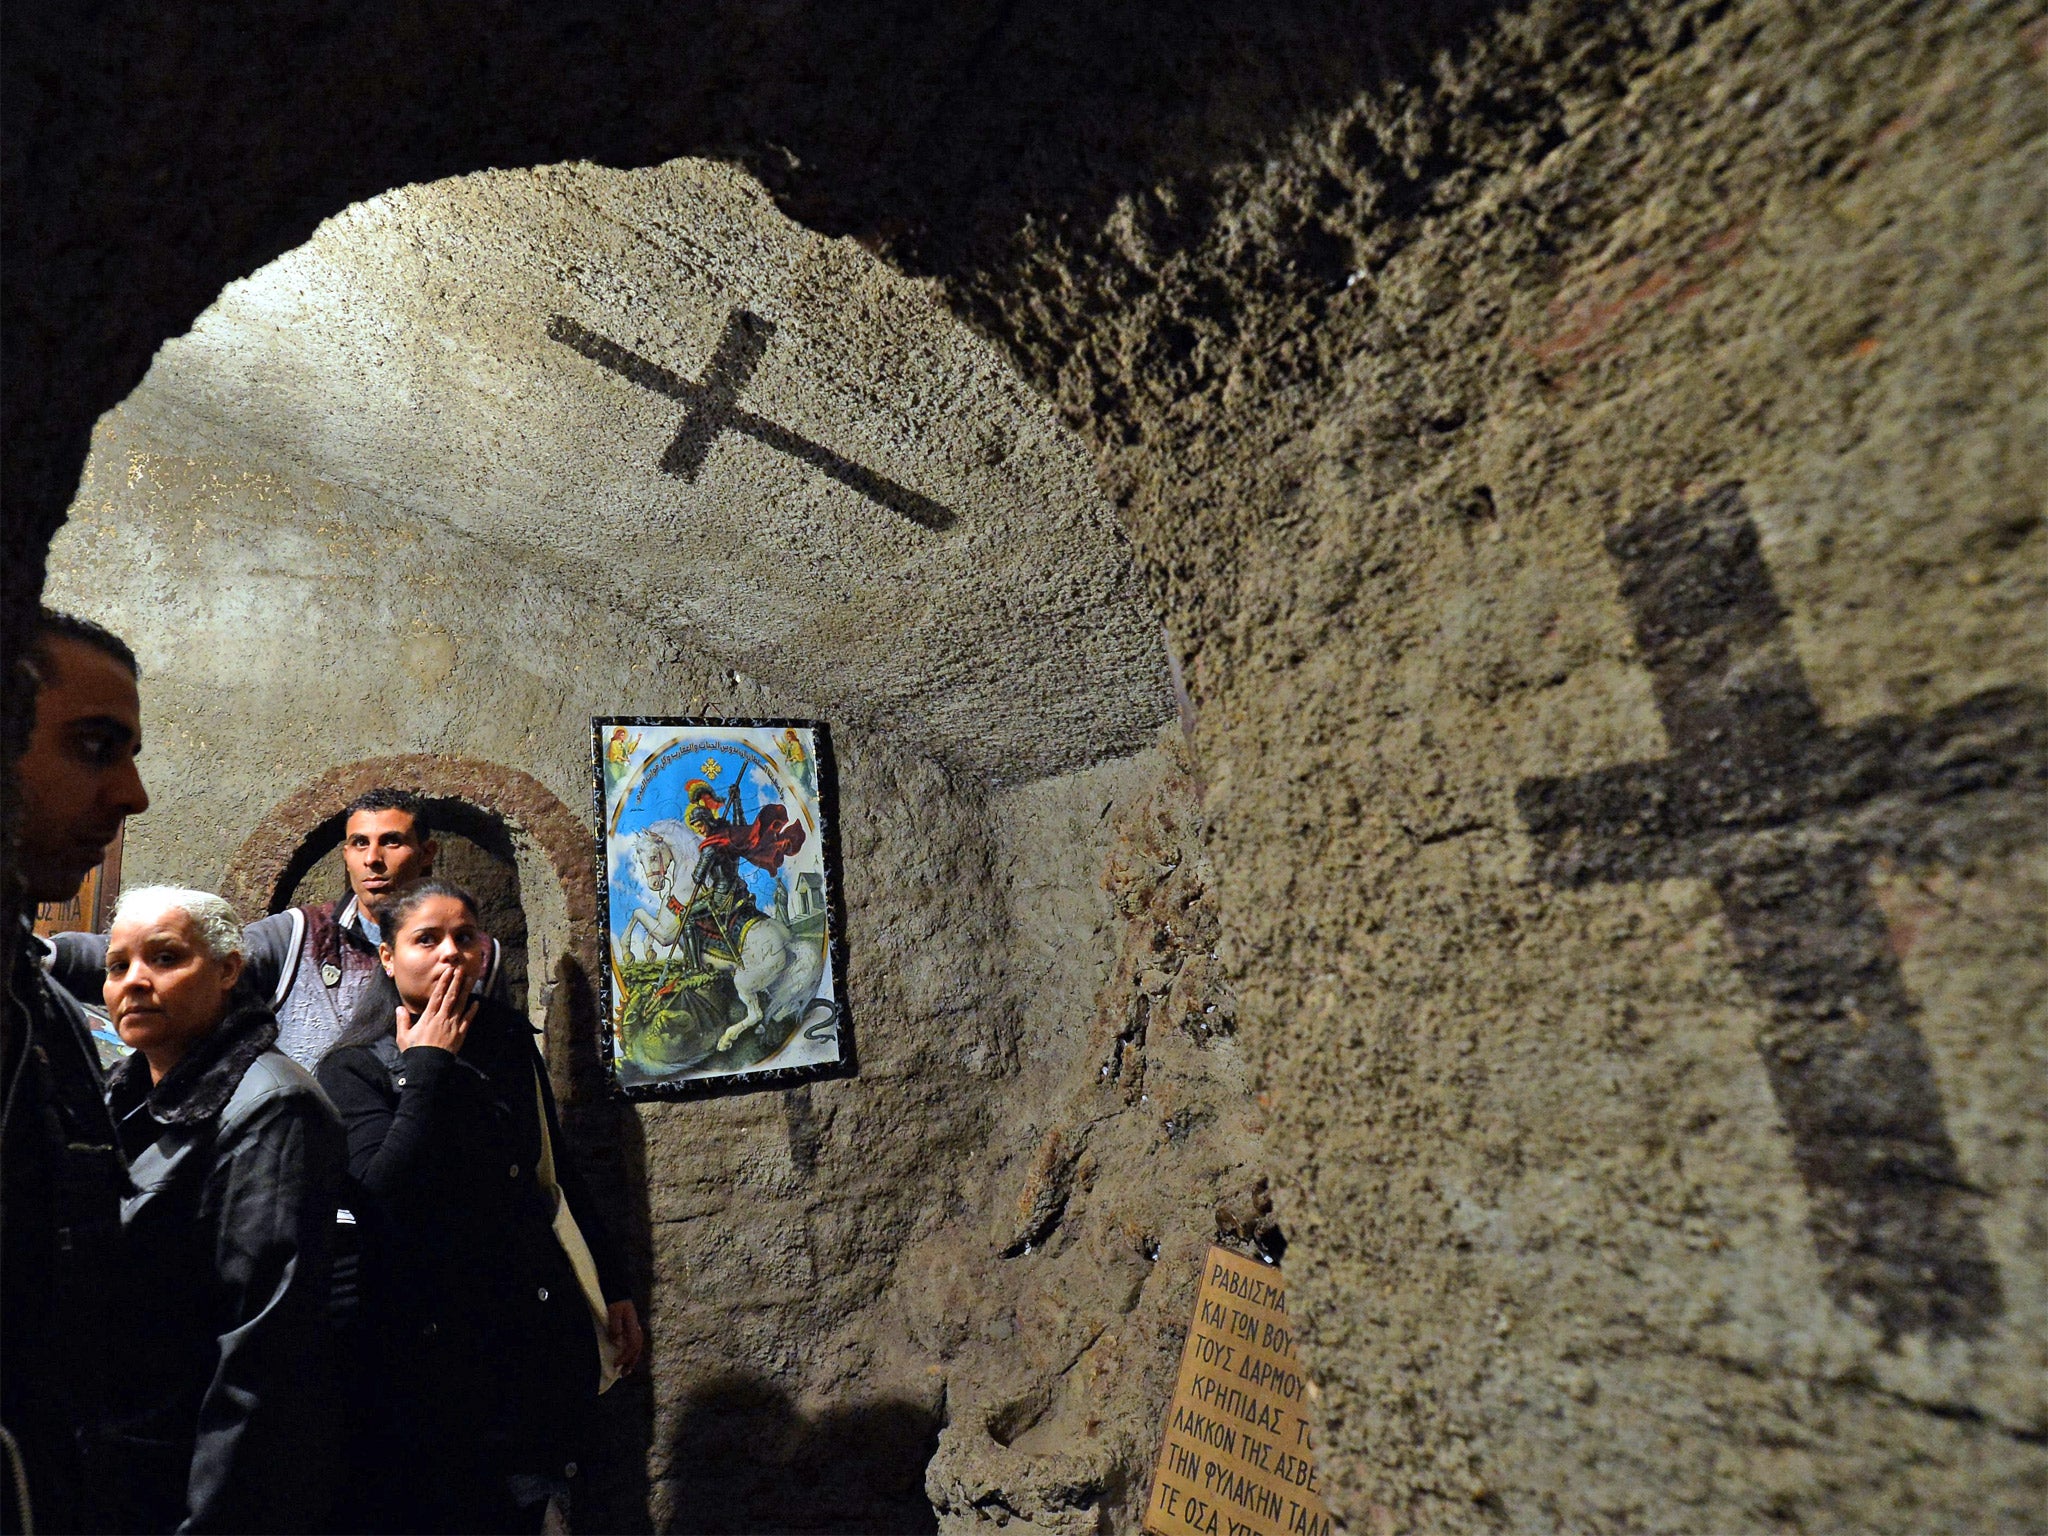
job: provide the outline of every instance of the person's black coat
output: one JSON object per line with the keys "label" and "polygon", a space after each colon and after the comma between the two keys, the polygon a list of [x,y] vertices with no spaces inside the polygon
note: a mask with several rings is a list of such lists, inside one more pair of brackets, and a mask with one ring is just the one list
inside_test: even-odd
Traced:
{"label": "person's black coat", "polygon": [[283,1532],[315,1530],[327,1514],[339,1423],[328,1320],[330,1242],[346,1153],[339,1119],[309,1074],[275,1049],[276,1023],[266,1007],[244,1002],[154,1087],[143,1055],[127,1057],[109,1076],[108,1098],[135,1187],[121,1205],[125,1281],[101,1303],[121,1350],[115,1401],[92,1453],[91,1481],[106,1530]]}
{"label": "person's black coat", "polygon": [[564,1141],[551,1092],[527,1021],[502,1004],[484,1001],[458,1055],[432,1046],[399,1051],[392,1036],[337,1048],[319,1063],[318,1078],[341,1113],[348,1135],[350,1176],[363,1188],[367,1306],[375,1349],[372,1411],[384,1416],[383,1437],[401,1457],[416,1427],[427,1458],[459,1476],[498,1473],[562,1474],[584,1444],[598,1379],[598,1353],[592,1315],[553,1229],[553,1209],[537,1178],[542,1112],[546,1115],[559,1185],[592,1252],[606,1302],[628,1298],[624,1267]]}
{"label": "person's black coat", "polygon": [[93,1528],[83,1452],[90,1430],[102,1420],[116,1362],[105,1324],[106,1309],[121,1295],[125,1279],[120,1259],[120,1205],[130,1186],[104,1099],[104,1086],[87,1019],[79,1005],[48,975],[49,947],[22,924],[12,934],[4,999],[0,1004],[0,1284],[0,1418],[9,1438],[0,1457],[0,1531],[76,1532]]}

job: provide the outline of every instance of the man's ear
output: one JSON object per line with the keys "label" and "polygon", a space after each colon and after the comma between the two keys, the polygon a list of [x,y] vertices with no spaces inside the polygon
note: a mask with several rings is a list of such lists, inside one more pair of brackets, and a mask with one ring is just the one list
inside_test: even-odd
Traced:
{"label": "man's ear", "polygon": [[426,873],[430,875],[439,851],[439,845],[436,839],[429,837],[420,844]]}
{"label": "man's ear", "polygon": [[224,983],[226,989],[232,989],[242,974],[246,958],[241,952],[235,952],[226,957],[222,963]]}

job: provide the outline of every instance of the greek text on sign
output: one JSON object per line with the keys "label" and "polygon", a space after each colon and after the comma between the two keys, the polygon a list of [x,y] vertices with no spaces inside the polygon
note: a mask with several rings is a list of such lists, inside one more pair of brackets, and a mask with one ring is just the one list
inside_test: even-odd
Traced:
{"label": "greek text on sign", "polygon": [[1307,1389],[1296,1363],[1280,1272],[1216,1246],[1208,1250],[1144,1521],[1151,1536],[1330,1536],[1331,1518],[1319,1495],[1308,1419],[1302,1413]]}

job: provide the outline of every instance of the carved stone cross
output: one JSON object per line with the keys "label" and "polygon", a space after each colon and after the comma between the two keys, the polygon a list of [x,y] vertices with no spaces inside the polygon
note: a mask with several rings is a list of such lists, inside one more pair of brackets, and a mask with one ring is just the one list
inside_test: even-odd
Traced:
{"label": "carved stone cross", "polygon": [[692,381],[558,314],[549,319],[547,335],[643,388],[681,402],[687,407],[677,432],[660,460],[660,469],[693,484],[719,434],[731,429],[807,463],[842,484],[927,529],[944,532],[958,520],[949,509],[847,459],[821,445],[739,407],[739,396],[760,362],[775,328],[773,323],[741,308],[732,310],[702,382]]}
{"label": "carved stone cross", "polygon": [[1742,972],[1769,1013],[1757,1044],[1809,1198],[1809,1224],[1831,1297],[1884,1335],[1977,1336],[2002,1312],[2001,1284],[1980,1227],[1981,1194],[1966,1184],[1946,1125],[1936,1075],[1884,921],[1864,882],[1872,861],[1965,863],[1974,856],[2039,840],[2048,803],[2048,710],[2040,694],[2015,687],[1978,694],[1918,724],[1886,716],[1840,732],[1827,727],[1806,681],[1738,485],[1724,485],[1697,500],[1654,508],[1607,537],[1673,754],[1578,777],[1531,779],[1517,789],[1518,808],[1537,844],[1537,874],[1560,886],[1694,876],[1710,881],[1730,925]]}

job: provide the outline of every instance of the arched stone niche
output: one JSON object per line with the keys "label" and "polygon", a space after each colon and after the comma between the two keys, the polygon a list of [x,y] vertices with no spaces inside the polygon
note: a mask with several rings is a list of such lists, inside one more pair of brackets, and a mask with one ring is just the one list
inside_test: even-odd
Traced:
{"label": "arched stone niche", "polygon": [[[267,813],[239,847],[222,879],[222,894],[249,919],[279,908],[310,864],[337,837],[343,810],[355,797],[377,787],[401,788],[435,801],[460,803],[501,821],[511,835],[511,849],[527,919],[530,966],[529,1013],[538,1026],[547,1020],[559,961],[566,955],[586,979],[597,965],[597,895],[589,831],[547,787],[527,773],[487,761],[434,754],[409,754],[368,759],[334,768],[303,785]],[[562,1077],[569,1042],[549,1038],[547,1056]],[[562,1011],[557,1017],[590,1017],[586,1009]]]}
{"label": "arched stone niche", "polygon": [[[504,818],[461,798],[429,797],[422,800],[437,849],[433,874],[468,889],[477,901],[480,926],[502,946],[501,967],[508,1000],[523,1014],[529,1001],[528,930],[522,886],[517,867],[519,839]],[[302,845],[271,903],[273,911],[347,898],[348,885],[342,845],[346,814],[322,822]]]}

